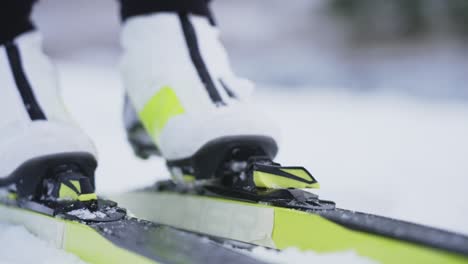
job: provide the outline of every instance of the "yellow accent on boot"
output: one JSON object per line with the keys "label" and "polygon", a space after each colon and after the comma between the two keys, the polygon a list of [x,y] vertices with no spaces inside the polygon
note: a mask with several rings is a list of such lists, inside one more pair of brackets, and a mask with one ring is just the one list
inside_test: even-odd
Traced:
{"label": "yellow accent on boot", "polygon": [[184,182],[188,183],[192,183],[196,181],[196,180],[195,176],[186,174],[182,176],[184,177],[183,178]]}
{"label": "yellow accent on boot", "polygon": [[170,119],[177,115],[183,114],[185,111],[180,102],[176,94],[173,89],[168,86],[164,86],[149,100],[139,114],[141,120],[146,130],[156,143],[158,143],[160,134],[161,134],[162,130]]}
{"label": "yellow accent on boot", "polygon": [[12,193],[14,192],[10,193],[7,195],[7,199],[12,200],[12,201],[17,200],[17,196],[18,197],[17,193]]}
{"label": "yellow accent on boot", "polygon": [[84,202],[88,201],[97,200],[97,195],[94,193],[90,193],[88,194],[82,194],[78,196],[78,200]]}
{"label": "yellow accent on boot", "polygon": [[[306,183],[278,175],[268,173],[259,171],[254,171],[253,177],[255,186],[262,188],[272,189],[293,188],[303,189],[308,188],[314,188],[318,189],[320,185],[317,183],[311,183],[313,184]],[[310,178],[307,174],[307,180],[310,180]],[[304,178],[295,174],[293,174],[299,177]]]}
{"label": "yellow accent on boot", "polygon": [[66,185],[62,183],[60,187],[59,194],[59,199],[72,200],[77,200],[81,191],[81,187],[79,182],[77,181],[70,181],[71,184],[77,189],[79,193],[75,192],[75,191]]}

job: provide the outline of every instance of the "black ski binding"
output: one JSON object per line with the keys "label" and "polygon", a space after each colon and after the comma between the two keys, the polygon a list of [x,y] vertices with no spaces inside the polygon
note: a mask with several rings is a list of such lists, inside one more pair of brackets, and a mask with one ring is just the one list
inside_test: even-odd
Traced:
{"label": "black ski binding", "polygon": [[122,219],[126,216],[126,211],[118,207],[116,203],[100,199],[95,195],[94,178],[94,171],[97,165],[93,156],[86,153],[65,153],[67,154],[50,155],[30,160],[26,162],[17,169],[8,177],[0,182],[0,186],[5,186],[10,192],[5,203],[52,216],[57,216],[67,219],[88,222],[103,222],[114,221]]}

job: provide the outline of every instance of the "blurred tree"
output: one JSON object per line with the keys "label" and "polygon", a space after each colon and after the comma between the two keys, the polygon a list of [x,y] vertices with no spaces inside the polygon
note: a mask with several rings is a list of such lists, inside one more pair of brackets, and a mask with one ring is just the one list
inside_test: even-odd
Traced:
{"label": "blurred tree", "polygon": [[[359,40],[387,40],[391,39],[400,40],[403,38],[413,38],[420,37],[438,30],[443,26],[443,30],[448,30],[464,36],[468,36],[468,0],[358,0],[327,0],[328,9],[335,16],[341,18],[350,29],[353,38]],[[447,20],[449,28],[444,27]]]}
{"label": "blurred tree", "polygon": [[402,30],[400,33],[405,36],[419,35],[424,33],[428,30],[427,26],[427,22],[424,15],[424,3],[427,1],[421,0],[395,0],[398,7],[399,12],[401,12],[401,18],[403,19],[402,23],[403,25]]}
{"label": "blurred tree", "polygon": [[461,34],[464,38],[468,37],[468,1],[466,0],[449,0],[448,2],[447,0],[448,10],[449,15],[452,24],[457,33]]}

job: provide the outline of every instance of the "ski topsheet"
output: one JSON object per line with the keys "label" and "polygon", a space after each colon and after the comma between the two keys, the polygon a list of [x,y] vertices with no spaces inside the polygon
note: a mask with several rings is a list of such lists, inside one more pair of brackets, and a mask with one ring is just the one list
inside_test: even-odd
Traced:
{"label": "ski topsheet", "polygon": [[280,205],[255,201],[249,197],[225,197],[205,191],[193,192],[183,192],[167,189],[162,190],[156,186],[142,190],[112,196],[112,198],[130,210],[141,218],[170,225],[182,229],[210,235],[232,239],[278,249],[293,247],[305,250],[327,253],[351,250],[362,256],[368,257],[381,263],[468,263],[468,237],[433,228],[378,216],[335,208],[326,201],[317,200],[318,209],[305,210],[292,202],[288,203],[278,202]]}
{"label": "ski topsheet", "polygon": [[117,221],[101,222],[80,222],[58,218],[16,207],[0,201],[0,221],[2,221],[25,226],[28,230],[42,239],[60,248],[76,255],[88,263],[136,263],[140,264],[171,263],[247,263],[255,264],[264,263],[235,250],[224,246],[220,243],[205,237],[192,233],[175,229],[168,226],[128,217]]}

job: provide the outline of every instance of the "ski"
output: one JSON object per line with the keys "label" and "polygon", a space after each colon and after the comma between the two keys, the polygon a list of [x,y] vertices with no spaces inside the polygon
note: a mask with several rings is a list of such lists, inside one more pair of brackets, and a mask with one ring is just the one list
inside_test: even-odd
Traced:
{"label": "ski", "polygon": [[[232,246],[249,249],[250,245],[242,244],[238,242],[221,239],[211,239],[191,232],[183,231],[164,225],[122,215],[114,219],[104,219],[99,216],[106,213],[100,210],[95,212],[83,211],[78,211],[73,219],[65,217],[56,217],[28,209],[22,208],[3,199],[0,202],[0,221],[21,225],[37,236],[58,248],[74,254],[89,263],[136,263],[140,264],[161,263],[239,263],[264,263],[260,261],[224,246],[231,244]],[[100,200],[103,206],[109,206],[108,201]],[[123,209],[114,207],[109,207],[119,211]]]}
{"label": "ski", "polygon": [[210,236],[202,236],[193,232],[183,231],[170,226],[136,218],[128,214],[126,210],[113,201],[100,198],[94,192],[94,170],[97,164],[91,155],[84,153],[70,153],[68,154],[51,155],[29,160],[23,164],[8,177],[0,181],[0,221],[24,226],[32,233],[58,248],[74,254],[86,262],[99,264],[110,263],[136,263],[140,264],[171,263],[245,263],[255,264],[263,262],[241,251],[240,249],[252,249],[252,245]]}
{"label": "ski", "polygon": [[[323,200],[303,188],[318,188],[318,181],[303,167],[284,167],[267,159],[257,159],[253,158],[234,175],[231,170],[217,181],[182,183],[176,180],[163,181],[145,189],[109,196],[143,219],[171,225],[184,230],[251,243],[261,246],[279,249],[294,247],[305,250],[327,253],[351,250],[362,256],[368,257],[381,263],[468,263],[468,236],[394,219],[337,208],[334,202]],[[177,178],[191,179],[189,175]]]}

